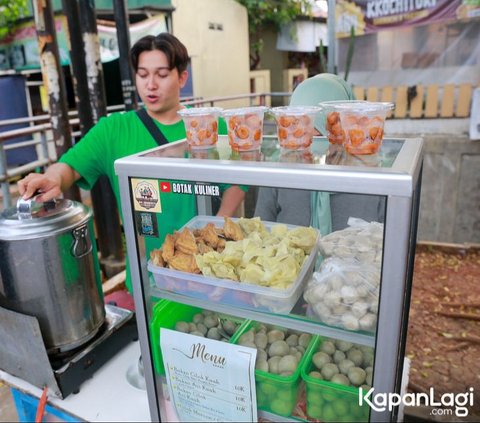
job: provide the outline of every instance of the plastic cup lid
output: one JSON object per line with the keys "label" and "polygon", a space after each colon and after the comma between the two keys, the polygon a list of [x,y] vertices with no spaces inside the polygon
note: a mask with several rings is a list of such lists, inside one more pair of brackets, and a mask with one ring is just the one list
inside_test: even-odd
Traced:
{"label": "plastic cup lid", "polygon": [[364,112],[373,112],[388,111],[394,109],[394,104],[390,102],[379,102],[359,101],[354,102],[345,102],[335,105],[335,108],[341,111]]}
{"label": "plastic cup lid", "polygon": [[238,108],[223,110],[222,115],[222,116],[226,117],[240,115],[255,113],[263,113],[268,110],[268,108],[264,106],[253,106],[249,107]]}
{"label": "plastic cup lid", "polygon": [[178,111],[177,112],[180,116],[184,117],[185,116],[203,116],[207,115],[216,114],[217,115],[221,113],[223,109],[218,107],[195,107],[191,108],[185,108]]}
{"label": "plastic cup lid", "polygon": [[341,105],[350,105],[362,103],[368,103],[367,101],[363,100],[333,100],[331,101],[325,101],[321,102],[318,104],[320,108],[324,109],[331,108]]}
{"label": "plastic cup lid", "polygon": [[296,115],[315,114],[321,111],[321,108],[317,106],[283,106],[279,107],[275,107],[270,109],[273,114],[278,115]]}

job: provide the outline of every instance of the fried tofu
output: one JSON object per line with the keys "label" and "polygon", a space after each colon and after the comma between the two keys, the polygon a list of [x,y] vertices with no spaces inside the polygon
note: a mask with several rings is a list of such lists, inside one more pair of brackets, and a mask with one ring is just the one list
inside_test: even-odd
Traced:
{"label": "fried tofu", "polygon": [[212,247],[204,243],[203,240],[197,240],[197,246],[199,254],[203,255],[204,254],[214,250]]}
{"label": "fried tofu", "polygon": [[153,264],[153,265],[161,267],[165,267],[165,263],[162,256],[162,250],[160,249],[156,249],[158,250],[152,250],[150,253],[150,257]]}
{"label": "fried tofu", "polygon": [[224,226],[224,233],[226,238],[229,239],[236,241],[244,239],[244,235],[242,230],[240,226],[227,217],[224,218],[225,221]]}
{"label": "fried tofu", "polygon": [[190,273],[195,273],[200,274],[200,269],[198,268],[194,255],[186,254],[182,252],[178,252],[168,261],[169,268]]}
{"label": "fried tofu", "polygon": [[220,253],[225,249],[226,241],[225,239],[221,238],[220,238],[217,245],[216,251]]}
{"label": "fried tofu", "polygon": [[187,228],[185,228],[178,237],[175,242],[175,248],[179,251],[183,253],[192,255],[198,253],[198,249],[196,243],[195,238],[192,232]]}
{"label": "fried tofu", "polygon": [[216,248],[219,240],[215,226],[213,223],[209,223],[200,231],[200,235],[203,240],[206,244],[210,246],[214,249]]}
{"label": "fried tofu", "polygon": [[172,235],[168,234],[165,239],[164,243],[162,247],[162,257],[165,262],[169,262],[172,257],[174,256],[175,250],[175,243],[174,238]]}

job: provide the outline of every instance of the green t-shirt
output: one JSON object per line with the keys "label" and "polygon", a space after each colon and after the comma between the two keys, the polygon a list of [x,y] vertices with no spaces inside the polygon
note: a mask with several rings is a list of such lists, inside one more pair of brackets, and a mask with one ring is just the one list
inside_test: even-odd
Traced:
{"label": "green t-shirt", "polygon": [[[106,175],[110,181],[121,215],[119,182],[114,169],[114,163],[117,159],[159,146],[134,111],[115,113],[101,119],[74,147],[69,150],[58,161],[67,164],[78,172],[82,176],[77,183],[81,188],[88,189],[92,188],[100,176]],[[148,258],[150,250],[160,247],[166,235],[178,229],[195,216],[197,212],[195,196],[185,195],[166,195],[161,198],[162,206],[162,213],[157,218],[159,237],[153,238],[145,237],[145,244]],[[156,121],[155,122],[170,143],[187,137],[183,120],[171,125],[164,125]],[[219,123],[219,134],[227,134],[226,123],[221,119]],[[126,283],[127,287],[131,292],[131,281],[128,260],[127,261],[127,274]],[[241,188],[246,190],[246,186]]]}

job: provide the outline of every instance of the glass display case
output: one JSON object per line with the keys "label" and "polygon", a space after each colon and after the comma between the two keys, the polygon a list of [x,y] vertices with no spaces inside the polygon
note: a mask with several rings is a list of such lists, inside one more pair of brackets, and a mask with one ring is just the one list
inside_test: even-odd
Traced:
{"label": "glass display case", "polygon": [[[379,406],[375,398],[377,394],[400,393],[413,268],[421,178],[423,141],[419,139],[385,139],[379,153],[371,156],[350,156],[321,137],[315,138],[311,148],[301,151],[285,151],[279,148],[276,137],[264,137],[261,150],[241,153],[231,151],[227,137],[220,136],[216,147],[191,151],[184,140],[115,161],[115,167],[120,183],[124,224],[146,383],[152,420],[171,420],[176,417],[177,405],[172,403],[159,340],[160,328],[189,332],[196,336],[209,335],[212,325],[198,326],[211,313],[233,327],[221,327],[210,338],[258,348],[255,378],[258,416],[269,420],[374,421],[397,420],[398,407]],[[269,333],[279,328],[295,364],[288,372],[273,368],[270,344],[243,343],[245,333]],[[224,191],[240,189],[245,192],[245,200],[234,218],[226,219],[217,215]],[[371,393],[369,401],[361,395]]]}

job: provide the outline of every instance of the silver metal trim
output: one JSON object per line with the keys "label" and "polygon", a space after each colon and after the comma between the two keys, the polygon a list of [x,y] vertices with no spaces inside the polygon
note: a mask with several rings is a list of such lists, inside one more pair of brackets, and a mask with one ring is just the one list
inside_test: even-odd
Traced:
{"label": "silver metal trim", "polygon": [[[404,299],[406,290],[406,278],[410,232],[401,228],[410,228],[411,220],[412,198],[406,198],[390,196],[388,200],[386,214],[386,222],[395,222],[385,226],[382,275],[382,282],[380,286],[377,334],[375,349],[375,357],[373,377],[373,384],[376,393],[386,393],[395,392],[397,370],[400,360],[399,353],[402,325],[401,319],[403,314]],[[390,421],[392,414],[388,409],[382,412],[376,412],[372,408],[370,422],[381,422]]]}
{"label": "silver metal trim", "polygon": [[[228,160],[202,160],[167,157],[147,157],[145,152],[120,159],[115,162],[115,170],[118,175],[134,175],[138,178],[154,178],[158,179],[221,183],[248,185],[259,185],[260,180],[262,186],[289,188],[299,188],[311,190],[379,195],[392,195],[410,197],[413,189],[412,184],[418,175],[414,175],[415,165],[409,162],[416,163],[422,152],[423,142],[420,138],[413,140],[404,140],[403,145],[391,168],[357,167],[334,165],[264,162],[243,162]],[[149,151],[168,148],[185,141],[180,141],[164,146],[155,148]],[[352,186],[351,181],[352,177],[356,179],[356,184]],[[231,172],[232,164],[235,164],[235,172]],[[281,169],[282,176],[278,177]]]}
{"label": "silver metal trim", "polygon": [[[132,282],[137,324],[139,336],[140,351],[143,358],[144,371],[151,421],[160,421],[160,416],[157,401],[155,378],[153,366],[153,360],[149,343],[149,338],[141,335],[149,333],[146,311],[146,306],[144,302],[144,294],[141,282],[139,267],[139,257],[134,253],[136,245],[134,221],[130,199],[130,189],[128,177],[124,176],[119,177],[120,192],[127,249],[130,253],[126,255],[130,265],[130,273]],[[146,269],[146,262],[144,266]]]}

